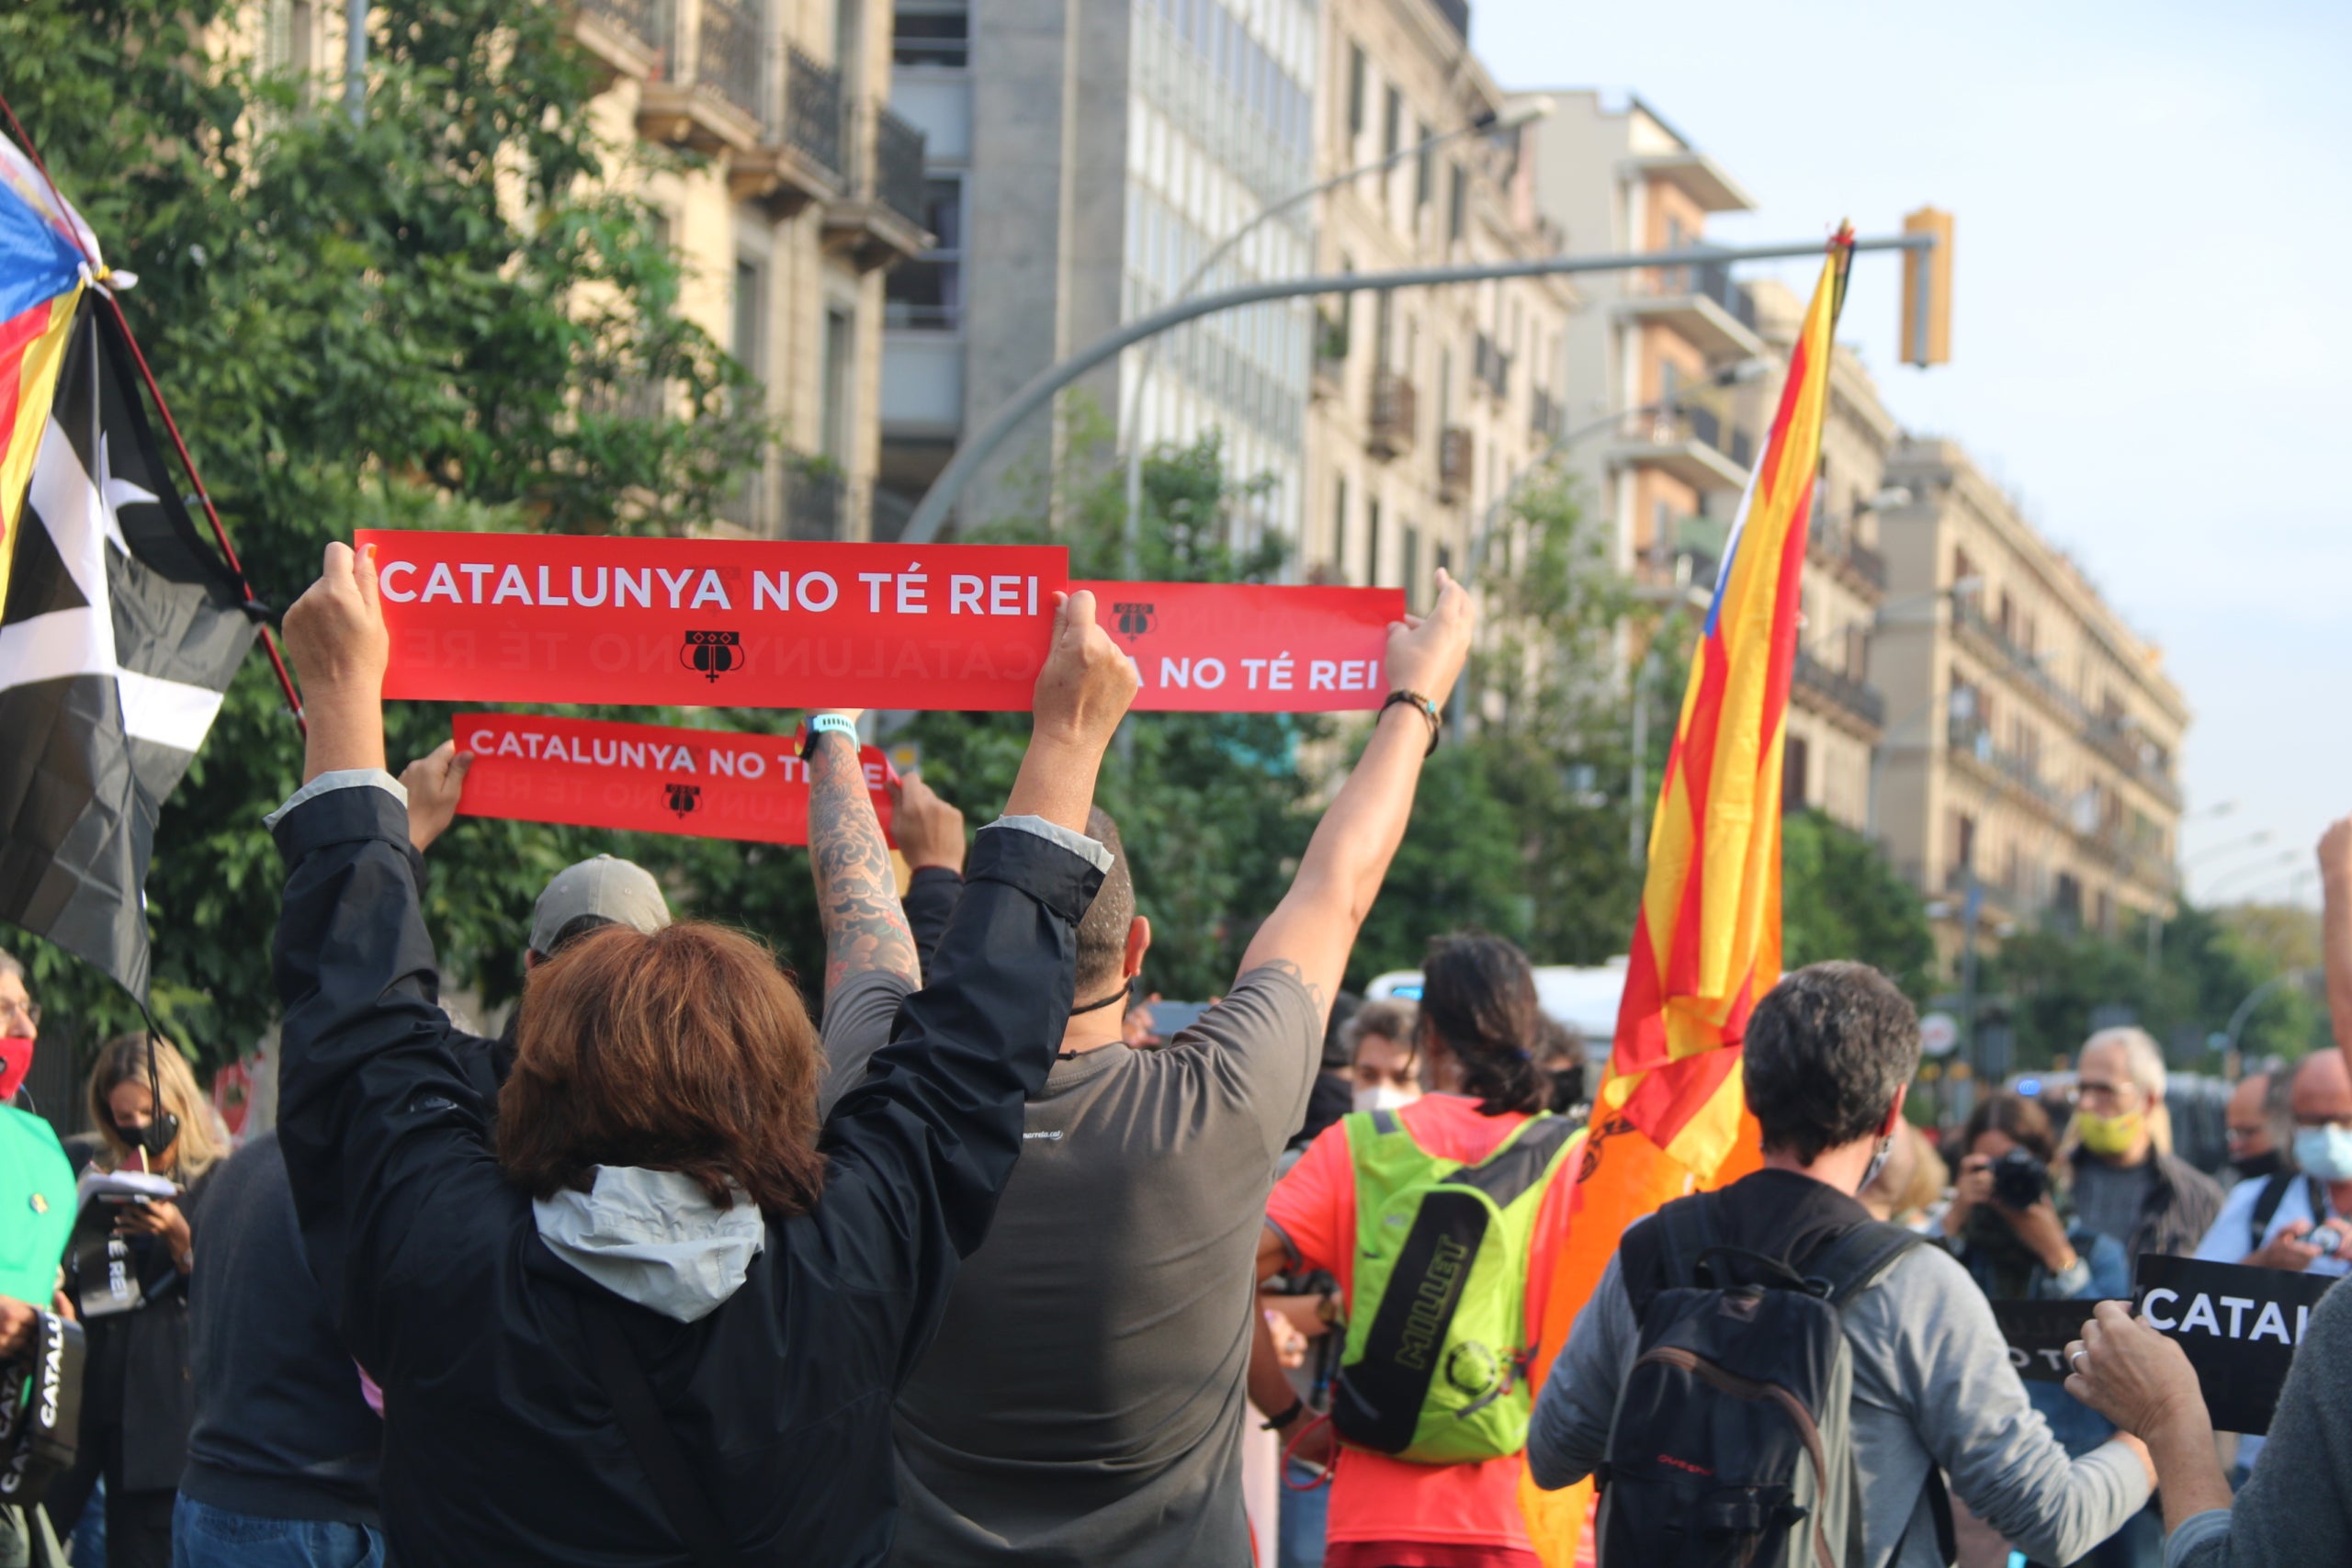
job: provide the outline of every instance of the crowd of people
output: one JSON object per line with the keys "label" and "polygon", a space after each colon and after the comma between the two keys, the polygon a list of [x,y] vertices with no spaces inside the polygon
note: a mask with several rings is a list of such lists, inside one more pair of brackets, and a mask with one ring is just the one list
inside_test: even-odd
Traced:
{"label": "crowd of people", "polygon": [[[287,870],[272,962],[281,1001],[277,1124],[233,1151],[178,1051],[134,1033],[99,1051],[72,1149],[16,1106],[0,1114],[0,1155],[32,1217],[0,1234],[0,1359],[75,1330],[74,1451],[33,1506],[0,1506],[0,1564],[1328,1564],[1331,1568],[1536,1568],[1521,1489],[1600,1482],[1591,1529],[1602,1566],[1736,1561],[1921,1568],[1966,1559],[1972,1531],[2036,1563],[2148,1568],[2335,1560],[2352,1525],[2352,1296],[2315,1308],[2267,1441],[2220,1448],[2182,1350],[2118,1305],[2148,1254],[2341,1275],[2352,1203],[2352,1044],[2247,1076],[2230,1102],[2228,1190],[2171,1152],[2162,1052],[2136,1028],[2091,1034],[2065,1102],[1994,1091],[1942,1142],[1905,1117],[1921,1045],[1912,1003],[1866,964],[1821,963],[1786,976],[1754,1009],[1742,1063],[1764,1168],[1631,1225],[1540,1385],[1536,1340],[1570,1223],[1590,1089],[1582,1043],[1544,1015],[1526,955],[1477,931],[1433,939],[1416,998],[1360,1000],[1340,988],[1473,639],[1470,600],[1441,572],[1430,612],[1390,629],[1387,703],[1222,997],[1180,1028],[1137,1002],[1152,942],[1126,844],[1094,786],[1136,679],[1081,592],[1058,601],[1027,750],[1002,812],[984,828],[911,776],[892,814],[903,886],[859,766],[854,713],[810,719],[808,858],[826,946],[813,998],[752,937],[674,913],[654,877],[602,855],[556,875],[535,906],[522,1000],[497,1038],[464,1032],[444,1009],[422,890],[469,761],[450,747],[389,773],[380,702],[387,648],[371,562],[337,545],[286,625],[310,703],[303,783],[270,819]],[[2064,1385],[2018,1378],[1994,1306],[2083,1303]],[[2352,1026],[2352,819],[2323,840],[2331,1005]],[[14,1099],[41,1021],[23,965],[0,953],[0,1099]],[[1272,1440],[1283,1483],[1276,1543],[1253,1542],[1243,1455]]]}

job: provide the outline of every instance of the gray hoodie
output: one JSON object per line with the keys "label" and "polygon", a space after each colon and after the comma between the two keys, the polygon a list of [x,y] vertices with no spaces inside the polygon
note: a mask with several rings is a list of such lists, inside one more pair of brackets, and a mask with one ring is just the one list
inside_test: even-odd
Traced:
{"label": "gray hoodie", "polygon": [[[2073,1562],[2119,1529],[2150,1496],[2145,1467],[2129,1450],[2110,1442],[2072,1461],[2029,1402],[1987,1302],[1961,1265],[1941,1247],[1917,1247],[1846,1310],[1845,1325],[1853,1364],[1852,1440],[1862,1499],[1866,1568],[1941,1568],[1924,1485],[1931,1464],[1941,1466],[1968,1508],[2037,1562]],[[1591,1472],[1604,1459],[1620,1384],[1634,1356],[1639,1329],[1613,1257],[1538,1397],[1527,1455],[1535,1482],[1547,1489],[1566,1486]]]}
{"label": "gray hoodie", "polygon": [[742,1285],[752,1261],[764,1247],[764,1221],[747,1195],[726,1210],[713,1203],[698,1183],[676,1172],[639,1168],[597,1167],[591,1192],[565,1189],[533,1204],[537,1234],[555,1255],[610,1292],[682,1323],[694,1323],[717,1309]]}

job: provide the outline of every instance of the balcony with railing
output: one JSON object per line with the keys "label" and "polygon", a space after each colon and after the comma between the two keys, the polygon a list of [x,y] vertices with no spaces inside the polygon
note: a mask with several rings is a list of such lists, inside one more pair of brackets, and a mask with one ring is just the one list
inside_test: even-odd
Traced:
{"label": "balcony with railing", "polygon": [[2041,656],[2018,643],[2006,629],[1984,615],[1974,596],[1955,595],[1952,601],[1952,623],[1957,631],[2007,669],[2007,673],[2063,718],[2079,727],[2089,722],[2089,716],[2080,699],[2051,675]]}
{"label": "balcony with railing", "polygon": [[1415,443],[1417,401],[1414,385],[1408,378],[1385,368],[1374,378],[1367,449],[1375,458],[1386,460],[1410,451]]}
{"label": "balcony with railing", "polygon": [[758,202],[778,218],[794,216],[812,202],[830,203],[839,198],[845,185],[841,162],[842,110],[838,74],[817,63],[797,48],[780,41],[752,58],[769,62],[761,78],[777,96],[762,116],[763,130],[757,145],[731,156],[729,172],[729,190],[736,199]]}
{"label": "balcony with railing", "polygon": [[734,0],[673,0],[667,19],[662,66],[639,91],[638,130],[648,139],[718,156],[749,153],[762,142],[767,125],[763,11]]}
{"label": "balcony with railing", "polygon": [[2161,750],[2149,745],[2130,718],[2120,715],[2097,715],[2086,719],[2081,731],[2085,743],[2176,809],[2182,803],[2178,786],[2170,775]]}
{"label": "balcony with railing", "polygon": [[824,227],[826,243],[864,272],[916,256],[931,247],[933,239],[924,228],[924,134],[878,101],[854,107],[838,121],[842,128],[838,154],[847,159],[849,196],[827,208]]}
{"label": "balcony with railing", "polygon": [[1875,740],[1884,728],[1884,698],[1876,689],[1800,648],[1796,652],[1792,673],[1792,690],[1818,700],[1833,718],[1844,719],[1847,728],[1863,730],[1865,739]]}
{"label": "balcony with railing", "polygon": [[1888,580],[1888,568],[1883,555],[1860,541],[1849,521],[1833,516],[1825,510],[1815,511],[1806,534],[1808,562],[1835,575],[1853,591],[1874,602],[1884,595]]}
{"label": "balcony with railing", "polygon": [[1450,425],[1441,433],[1439,454],[1439,495],[1442,502],[1452,504],[1464,500],[1469,493],[1474,468],[1474,435],[1468,428]]}
{"label": "balcony with railing", "polygon": [[2041,774],[2037,759],[1996,746],[1991,728],[1979,719],[1955,713],[1948,721],[1949,755],[1977,770],[1988,781],[2006,787],[2057,822],[2071,827],[2072,819],[2063,792]]}
{"label": "balcony with railing", "polygon": [[1745,488],[1748,473],[1744,460],[1735,457],[1729,448],[1741,445],[1736,429],[1727,432],[1722,418],[1711,410],[1696,406],[1672,406],[1660,410],[1629,436],[1611,445],[1611,461],[1620,466],[1658,468],[1698,491],[1737,491]]}
{"label": "balcony with railing", "polygon": [[662,72],[669,39],[664,6],[661,0],[575,0],[571,21],[571,36],[602,70],[607,83],[626,76],[643,82]]}
{"label": "balcony with railing", "polygon": [[1624,315],[1666,326],[1713,360],[1739,359],[1763,355],[1765,346],[1757,333],[1753,297],[1734,280],[1727,263],[1708,263],[1646,269],[1631,275],[1628,295],[1617,307]]}

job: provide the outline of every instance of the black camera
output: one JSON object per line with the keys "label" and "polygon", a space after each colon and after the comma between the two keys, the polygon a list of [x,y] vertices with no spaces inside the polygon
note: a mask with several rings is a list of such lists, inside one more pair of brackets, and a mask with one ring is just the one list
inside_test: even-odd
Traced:
{"label": "black camera", "polygon": [[2018,1211],[2028,1209],[2042,1200],[2051,1190],[2048,1168],[2027,1150],[2014,1147],[1991,1164],[1994,1200],[2004,1208]]}
{"label": "black camera", "polygon": [[84,1335],[77,1323],[44,1312],[37,1313],[28,1349],[19,1360],[0,1366],[0,1502],[26,1507],[39,1501],[49,1480],[73,1465],[77,1451],[84,1366]]}

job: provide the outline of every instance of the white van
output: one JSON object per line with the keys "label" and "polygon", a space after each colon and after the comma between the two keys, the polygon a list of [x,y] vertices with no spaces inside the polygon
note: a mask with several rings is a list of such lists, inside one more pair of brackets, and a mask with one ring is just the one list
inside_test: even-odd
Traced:
{"label": "white van", "polygon": [[[1630,960],[1619,956],[1598,967],[1543,965],[1532,968],[1540,1006],[1550,1018],[1580,1032],[1596,1065],[1606,1056],[1616,1026]],[[1365,988],[1366,999],[1394,998],[1417,1002],[1422,995],[1423,975],[1419,971],[1394,971],[1376,976]]]}

